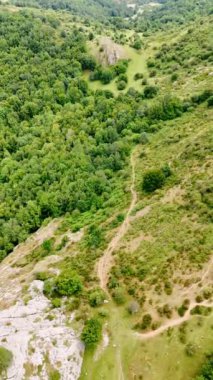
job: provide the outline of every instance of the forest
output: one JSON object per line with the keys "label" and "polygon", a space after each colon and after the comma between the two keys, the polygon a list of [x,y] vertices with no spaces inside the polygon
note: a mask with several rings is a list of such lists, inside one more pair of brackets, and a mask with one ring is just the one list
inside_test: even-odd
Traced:
{"label": "forest", "polygon": [[[156,7],[150,11],[149,9],[144,11],[143,14],[138,16],[133,22],[134,26],[138,31],[151,33],[149,32],[161,29],[165,30],[165,29],[174,25],[182,25],[190,22],[201,16],[210,15],[213,11],[212,0],[203,0],[197,2],[193,0],[160,0],[156,2],[161,5]],[[140,4],[144,4],[144,1],[140,2]]]}
{"label": "forest", "polygon": [[103,21],[105,19],[113,17],[123,17],[131,15],[133,13],[126,6],[125,2],[118,2],[114,0],[61,0],[14,0],[13,3],[19,7],[39,7],[47,9],[62,10],[68,11],[74,14],[82,16],[87,16],[94,19],[95,18]]}
{"label": "forest", "polygon": [[17,244],[38,228],[43,220],[49,217],[57,217],[77,209],[82,212],[103,207],[114,185],[114,176],[118,176],[124,165],[132,144],[144,132],[151,131],[156,119],[165,120],[179,116],[190,106],[187,102],[183,103],[180,99],[167,96],[149,106],[146,105],[146,94],[131,89],[117,98],[109,91],[100,90],[95,93],[91,92],[86,81],[81,76],[84,69],[95,70],[96,64],[93,57],[88,55],[85,43],[86,37],[76,29],[67,34],[61,28],[57,19],[42,16],[36,17],[25,11],[17,15],[3,13],[1,17],[0,33],[1,37],[1,64],[4,69],[1,73],[0,115],[1,129],[1,176],[1,215],[0,244],[1,260]]}

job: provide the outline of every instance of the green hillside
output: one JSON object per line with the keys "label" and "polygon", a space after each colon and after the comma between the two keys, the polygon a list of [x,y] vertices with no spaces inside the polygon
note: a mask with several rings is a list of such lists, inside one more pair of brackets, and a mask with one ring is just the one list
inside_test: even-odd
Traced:
{"label": "green hillside", "polygon": [[[212,158],[213,92],[212,15],[210,2],[162,1],[160,7],[141,0],[129,14],[124,3],[109,1],[57,1],[2,2],[0,9],[0,172],[0,321],[3,331],[0,341],[0,377],[9,378],[16,372],[17,380],[38,378],[46,380],[73,378],[103,380],[202,380],[211,379],[212,367],[212,202]],[[126,18],[142,6],[148,7],[135,18]],[[24,349],[17,337],[24,336]],[[36,315],[32,325],[28,315]],[[21,317],[26,322],[15,325]],[[58,331],[62,331],[63,337],[58,340]],[[74,337],[79,345],[72,346]],[[106,20],[104,29],[100,19]],[[92,18],[97,10],[96,20]]]}

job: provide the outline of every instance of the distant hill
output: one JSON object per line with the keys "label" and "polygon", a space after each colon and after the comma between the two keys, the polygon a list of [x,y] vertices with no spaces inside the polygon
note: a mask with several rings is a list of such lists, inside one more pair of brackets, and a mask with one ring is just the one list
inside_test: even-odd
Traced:
{"label": "distant hill", "polygon": [[29,6],[45,8],[46,9],[51,8],[55,10],[61,9],[72,12],[74,14],[83,16],[87,16],[99,19],[103,19],[109,17],[126,16],[130,14],[131,10],[126,6],[125,2],[121,2],[114,0],[29,0],[31,1],[25,0],[15,0],[14,4],[21,7],[29,7]]}
{"label": "distant hill", "polygon": [[151,8],[144,7],[143,12],[138,12],[138,17],[135,22],[138,28],[142,31],[150,30],[163,29],[167,28],[171,24],[178,24],[180,25],[190,21],[195,20],[199,16],[203,16],[208,14],[212,14],[213,9],[212,0],[202,0],[198,1],[190,0],[159,0],[152,3],[146,0],[139,0],[136,5],[142,6],[148,3],[152,4],[157,3],[161,5],[157,7],[152,6]]}

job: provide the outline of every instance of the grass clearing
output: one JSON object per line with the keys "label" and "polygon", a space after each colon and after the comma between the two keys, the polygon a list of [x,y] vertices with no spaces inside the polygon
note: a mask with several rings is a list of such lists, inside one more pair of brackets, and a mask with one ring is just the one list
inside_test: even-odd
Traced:
{"label": "grass clearing", "polygon": [[[119,379],[123,378],[131,380],[143,378],[145,380],[173,380],[175,375],[175,379],[180,380],[189,380],[195,375],[201,364],[204,358],[204,354],[210,350],[212,346],[211,329],[212,315],[206,318],[200,317],[193,317],[187,324],[187,332],[186,345],[180,342],[180,331],[178,327],[155,338],[145,341],[138,340],[134,335],[134,331],[130,330],[133,322],[126,311],[124,307],[116,307],[111,303],[106,307],[111,316],[110,321],[107,328],[109,332],[110,339],[109,344],[97,361],[94,360],[94,352],[86,351],[80,380]],[[185,352],[187,343],[192,343],[196,348],[195,356],[189,358]]]}

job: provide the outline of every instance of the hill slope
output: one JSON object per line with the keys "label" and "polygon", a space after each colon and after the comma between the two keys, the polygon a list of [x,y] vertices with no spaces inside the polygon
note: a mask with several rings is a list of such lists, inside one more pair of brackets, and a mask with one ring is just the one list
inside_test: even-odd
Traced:
{"label": "hill slope", "polygon": [[[18,380],[27,379],[98,379],[193,380],[199,372],[202,363],[211,358],[212,338],[212,261],[211,257],[212,237],[212,116],[213,90],[211,35],[212,15],[204,15],[181,25],[171,24],[170,32],[151,27],[145,34],[108,25],[105,29],[97,22],[77,20],[68,12],[50,9],[25,9],[3,4],[0,9],[1,62],[0,123],[0,216],[0,320],[3,328],[0,334],[0,360],[5,359],[0,375]],[[121,44],[126,56],[110,65],[102,65],[97,59],[101,38]]]}

